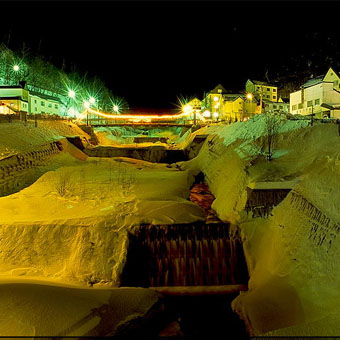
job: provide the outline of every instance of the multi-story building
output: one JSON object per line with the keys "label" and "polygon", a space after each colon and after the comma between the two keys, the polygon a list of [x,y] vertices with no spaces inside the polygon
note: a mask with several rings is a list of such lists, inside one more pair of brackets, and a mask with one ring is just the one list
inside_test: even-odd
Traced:
{"label": "multi-story building", "polygon": [[333,118],[340,118],[340,78],[336,72],[331,67],[325,75],[316,77],[309,80],[301,86],[300,90],[294,92],[290,94],[290,112],[293,114],[309,115],[313,114],[318,118],[322,118],[326,117]]}
{"label": "multi-story building", "polygon": [[273,102],[277,102],[278,100],[278,90],[277,86],[262,81],[252,80],[248,79],[246,83],[246,92],[250,93],[254,95],[256,99],[260,100],[264,100],[265,99]]}
{"label": "multi-story building", "polygon": [[0,104],[2,108],[0,113],[8,113],[27,114],[29,109],[29,93],[25,86],[24,81],[19,85],[14,85],[0,86]]}
{"label": "multi-story building", "polygon": [[275,112],[280,113],[288,113],[290,112],[290,108],[289,99],[283,98],[280,97],[277,102],[270,101],[265,99],[263,99],[263,105],[265,114],[266,112],[275,113]]}
{"label": "multi-story building", "polygon": [[241,94],[227,94],[223,95],[224,101],[223,110],[223,114],[222,119],[230,121],[241,121],[250,117],[257,113],[257,103],[254,98],[248,99],[245,95]]}
{"label": "multi-story building", "polygon": [[[257,101],[253,96],[249,99],[243,94],[238,93],[234,94],[228,93],[224,87],[219,83],[212,91],[208,92],[202,102],[202,109],[203,113],[210,112],[210,118],[215,121],[219,120],[234,121],[238,121],[243,120],[251,116],[257,112]],[[204,115],[207,117],[207,114]]]}
{"label": "multi-story building", "polygon": [[0,86],[0,113],[7,114],[13,113],[38,114],[64,115],[66,111],[66,107],[60,99],[59,97],[48,95],[41,93],[30,91],[27,88],[25,82],[21,82],[20,85],[8,85]]}
{"label": "multi-story building", "polygon": [[65,113],[65,108],[63,104],[59,98],[54,96],[46,95],[41,93],[33,92],[31,91],[29,95],[29,102],[30,106],[29,109],[29,113],[36,114],[40,114],[62,115],[64,111]]}

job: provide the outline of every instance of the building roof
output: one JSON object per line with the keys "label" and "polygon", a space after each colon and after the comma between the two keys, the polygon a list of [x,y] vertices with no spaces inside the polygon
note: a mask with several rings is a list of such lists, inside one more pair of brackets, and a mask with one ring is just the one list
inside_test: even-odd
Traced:
{"label": "building roof", "polygon": [[218,84],[214,89],[210,91],[210,93],[214,94],[218,94],[221,92],[217,91],[221,89],[222,90],[222,94],[227,92],[225,88],[220,84]]}
{"label": "building roof", "polygon": [[233,101],[240,97],[240,98],[244,100],[245,98],[246,97],[242,94],[223,94],[223,99],[226,100],[230,101],[231,100]]}
{"label": "building roof", "polygon": [[323,82],[323,80],[325,76],[326,75],[322,75],[315,77],[311,79],[310,79],[301,86],[304,88],[305,88],[316,85]]}
{"label": "building roof", "polygon": [[273,87],[277,87],[277,85],[274,85],[267,82],[255,80],[248,79],[248,81],[250,81],[256,85],[260,85]]}
{"label": "building roof", "polygon": [[36,96],[43,99],[57,102],[61,104],[63,104],[61,100],[60,99],[60,98],[53,96],[48,95],[41,93],[33,91],[29,91],[30,96]]}
{"label": "building roof", "polygon": [[22,86],[20,85],[1,85],[0,88],[11,88],[22,89]]}
{"label": "building roof", "polygon": [[279,101],[281,98],[282,102],[277,101],[279,102],[277,103],[289,104],[290,103],[290,99],[289,98],[279,97]]}

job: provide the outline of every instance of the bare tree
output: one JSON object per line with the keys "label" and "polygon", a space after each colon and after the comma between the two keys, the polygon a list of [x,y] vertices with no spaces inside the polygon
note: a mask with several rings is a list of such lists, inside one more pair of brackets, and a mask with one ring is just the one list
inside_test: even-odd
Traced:
{"label": "bare tree", "polygon": [[271,113],[266,113],[264,114],[265,118],[265,128],[266,136],[265,136],[267,144],[268,151],[267,154],[267,160],[271,162],[275,143],[282,121],[279,115]]}

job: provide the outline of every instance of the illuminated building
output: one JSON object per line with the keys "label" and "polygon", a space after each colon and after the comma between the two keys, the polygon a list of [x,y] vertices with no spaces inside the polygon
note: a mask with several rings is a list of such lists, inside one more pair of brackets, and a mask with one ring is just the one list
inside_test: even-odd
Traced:
{"label": "illuminated building", "polygon": [[12,85],[0,86],[0,114],[21,114],[26,115],[29,109],[29,93],[26,87],[26,83],[22,81],[20,85]]}
{"label": "illuminated building", "polygon": [[310,79],[301,86],[300,90],[294,92],[290,94],[290,112],[293,114],[299,114],[303,115],[314,114],[318,118],[328,117],[331,118],[340,118],[340,79],[337,73],[331,68],[329,68],[328,72],[324,75]]}
{"label": "illuminated building", "polygon": [[265,99],[273,102],[277,102],[278,100],[278,89],[276,85],[273,85],[266,82],[248,79],[246,83],[246,92],[251,93],[253,94],[255,98],[261,102]]}

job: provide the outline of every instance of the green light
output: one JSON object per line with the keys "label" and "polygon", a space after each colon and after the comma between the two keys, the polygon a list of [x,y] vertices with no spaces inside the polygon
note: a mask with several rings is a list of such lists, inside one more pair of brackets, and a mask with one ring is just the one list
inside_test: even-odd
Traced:
{"label": "green light", "polygon": [[68,96],[71,98],[75,98],[75,91],[71,90],[68,91]]}
{"label": "green light", "polygon": [[88,101],[84,101],[83,104],[86,109],[90,108],[90,103]]}
{"label": "green light", "polygon": [[18,65],[14,65],[13,68],[13,70],[16,72],[20,70],[18,69],[20,69]]}
{"label": "green light", "polygon": [[119,112],[119,108],[118,105],[114,105],[113,107],[113,111],[117,113]]}
{"label": "green light", "polygon": [[89,99],[89,103],[94,104],[96,101],[97,100],[93,97],[90,97]]}

